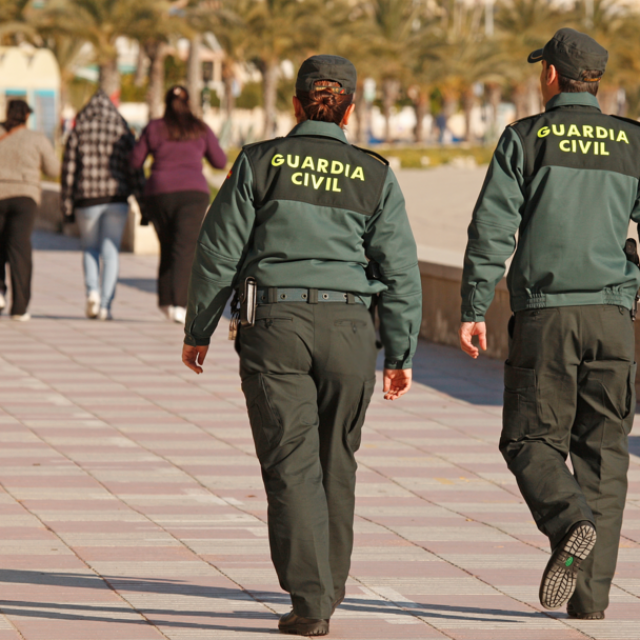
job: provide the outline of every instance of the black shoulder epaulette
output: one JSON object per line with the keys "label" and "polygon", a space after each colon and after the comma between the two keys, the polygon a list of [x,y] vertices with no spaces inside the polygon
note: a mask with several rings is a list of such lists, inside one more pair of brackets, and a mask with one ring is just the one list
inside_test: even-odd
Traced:
{"label": "black shoulder epaulette", "polygon": [[640,122],[636,120],[617,115],[607,114],[614,118],[624,121],[637,126],[640,126]]}
{"label": "black shoulder epaulette", "polygon": [[524,117],[514,121],[508,124],[507,126],[510,127],[528,120],[537,118],[544,114],[540,113],[539,113],[533,115]]}
{"label": "black shoulder epaulette", "polygon": [[285,136],[278,136],[280,137],[264,140],[263,140],[251,143],[248,143],[242,146],[242,150],[248,149],[254,146],[256,146],[271,142],[273,142],[276,140],[282,139]]}
{"label": "black shoulder epaulette", "polygon": [[350,145],[354,148],[358,149],[358,150],[367,154],[376,159],[385,165],[389,166],[389,163],[386,158],[371,150],[359,147],[355,145]]}

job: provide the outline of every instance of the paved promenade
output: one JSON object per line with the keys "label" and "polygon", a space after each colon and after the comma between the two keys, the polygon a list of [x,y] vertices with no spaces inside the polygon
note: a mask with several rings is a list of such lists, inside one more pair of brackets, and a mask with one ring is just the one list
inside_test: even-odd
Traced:
{"label": "paved promenade", "polygon": [[[288,598],[279,588],[268,554],[265,501],[238,378],[236,357],[223,331],[214,339],[203,376],[196,377],[180,363],[181,329],[164,321],[155,307],[154,258],[124,255],[113,323],[84,320],[80,254],[72,241],[39,235],[31,322],[22,324],[0,317],[0,640],[187,640],[275,638],[277,616],[289,610]],[[384,402],[377,392],[365,425],[357,492],[356,547],[345,601],[331,621],[332,639],[576,640],[586,638],[618,640],[640,637],[640,459],[634,456],[620,561],[607,621],[568,621],[564,612],[543,613],[536,599],[540,575],[549,555],[545,539],[538,533],[497,450],[501,405],[501,365],[488,359],[474,362],[449,348],[421,344],[416,370],[417,383],[410,395],[394,403]]]}

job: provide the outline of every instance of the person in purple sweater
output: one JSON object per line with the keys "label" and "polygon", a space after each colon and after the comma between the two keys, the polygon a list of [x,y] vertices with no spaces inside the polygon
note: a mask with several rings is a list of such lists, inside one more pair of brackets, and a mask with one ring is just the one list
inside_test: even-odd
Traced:
{"label": "person in purple sweater", "polygon": [[152,173],[145,186],[144,216],[153,223],[160,243],[160,260],[158,280],[159,308],[169,319],[184,324],[188,284],[199,230],[210,201],[209,186],[203,174],[202,159],[206,158],[213,167],[221,169],[226,166],[226,155],[222,150],[213,131],[192,113],[187,89],[176,85],[168,91],[165,98],[165,113],[163,118],[150,121],[131,153],[131,162],[134,168],[141,168],[150,153],[153,157]]}

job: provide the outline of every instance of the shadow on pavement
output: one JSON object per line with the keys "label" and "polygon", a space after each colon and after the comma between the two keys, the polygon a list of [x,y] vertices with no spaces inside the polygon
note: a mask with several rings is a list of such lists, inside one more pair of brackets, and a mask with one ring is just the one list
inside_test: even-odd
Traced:
{"label": "shadow on pavement", "polygon": [[42,230],[35,230],[32,235],[32,246],[34,250],[51,251],[81,251],[80,238],[67,236],[62,234],[57,234]]}
{"label": "shadow on pavement", "polygon": [[124,278],[120,277],[117,284],[134,288],[147,293],[157,293],[157,278]]}
{"label": "shadow on pavement", "polygon": [[[242,627],[194,622],[159,620],[156,616],[167,616],[219,618],[241,618],[272,621],[275,615],[268,612],[244,611],[231,611],[227,612],[177,609],[124,607],[95,604],[80,604],[2,599],[0,607],[5,615],[66,620],[76,620],[136,624],[149,624],[145,621],[114,617],[114,614],[130,615],[138,610],[155,625],[181,628],[220,629],[261,633],[278,632],[275,628]],[[120,577],[98,576],[70,573],[47,573],[32,571],[0,570],[0,583],[48,585],[66,588],[114,589],[117,593],[136,592],[248,602],[255,601],[265,604],[274,603],[285,605],[289,603],[288,594],[273,592],[249,592],[221,587],[215,587],[162,579],[143,579]],[[354,612],[391,614],[401,616],[425,616],[451,620],[471,620],[486,621],[486,615],[499,616],[503,618],[493,618],[492,622],[510,622],[514,618],[539,618],[543,613],[461,606],[410,602],[394,604],[374,600],[347,598],[341,608]]]}

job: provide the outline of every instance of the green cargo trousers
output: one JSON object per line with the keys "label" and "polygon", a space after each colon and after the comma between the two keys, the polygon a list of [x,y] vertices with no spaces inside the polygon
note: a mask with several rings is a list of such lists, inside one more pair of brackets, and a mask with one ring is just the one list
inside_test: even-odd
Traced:
{"label": "green cargo trousers", "polygon": [[305,618],[329,619],[333,602],[347,580],[353,543],[356,462],[354,456],[359,447],[365,414],[374,389],[376,356],[375,333],[371,317],[365,305],[334,302],[308,303],[291,302],[258,305],[254,328],[241,328],[237,341],[243,390],[268,501],[268,522],[271,556],[282,588],[291,594],[294,613]]}
{"label": "green cargo trousers", "polygon": [[[579,612],[603,611],[608,606],[610,585],[615,571],[626,491],[629,459],[627,437],[632,427],[635,410],[634,330],[628,309],[612,305],[589,305],[529,310],[516,313],[511,336],[509,358],[505,364],[505,380],[503,422],[500,449],[540,530],[550,538],[552,549],[556,546],[574,523],[587,519],[596,525],[597,543],[580,570],[576,590],[569,603]],[[573,473],[564,462],[570,453]]]}

